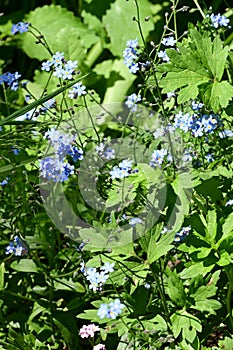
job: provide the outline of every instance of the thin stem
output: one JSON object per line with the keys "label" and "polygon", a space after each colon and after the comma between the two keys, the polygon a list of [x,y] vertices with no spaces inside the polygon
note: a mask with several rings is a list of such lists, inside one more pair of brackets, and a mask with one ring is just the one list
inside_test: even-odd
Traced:
{"label": "thin stem", "polygon": [[193,0],[196,6],[201,14],[204,20],[205,16],[206,17],[199,4],[197,0]]}
{"label": "thin stem", "polygon": [[176,41],[178,40],[177,27],[176,11],[176,7],[175,0],[173,0],[173,4],[172,8],[173,10],[174,26],[175,37]]}

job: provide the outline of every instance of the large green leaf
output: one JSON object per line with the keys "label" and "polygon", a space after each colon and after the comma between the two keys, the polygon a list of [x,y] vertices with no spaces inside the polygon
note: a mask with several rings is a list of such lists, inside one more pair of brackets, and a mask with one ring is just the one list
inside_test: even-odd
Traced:
{"label": "large green leaf", "polygon": [[[38,7],[27,15],[26,20],[32,24],[36,29],[40,31],[45,38],[52,52],[60,51],[64,53],[66,59],[78,60],[83,58],[89,48],[94,44],[100,40],[95,33],[86,26],[79,18],[75,17],[73,13],[60,6],[48,5],[42,7]],[[23,49],[29,57],[41,60],[49,59],[51,56],[44,46],[35,44],[35,38],[29,33],[24,34],[26,35],[20,37]]]}

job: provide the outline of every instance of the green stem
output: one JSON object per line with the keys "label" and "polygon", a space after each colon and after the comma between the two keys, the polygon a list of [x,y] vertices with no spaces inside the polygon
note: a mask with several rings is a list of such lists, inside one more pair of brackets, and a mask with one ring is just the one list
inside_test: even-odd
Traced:
{"label": "green stem", "polygon": [[[169,122],[167,114],[165,110],[163,100],[160,89],[154,65],[152,63],[152,71],[155,82],[161,107],[162,113],[162,114],[168,123],[168,120]],[[143,34],[140,22],[140,13],[138,4],[137,0],[134,0],[136,5],[137,13],[137,21],[140,34],[145,47],[147,57],[150,61],[150,56]],[[168,132],[168,140],[172,156],[173,162],[172,160],[174,175],[175,177],[176,171],[176,167],[175,163],[173,147],[171,139],[170,132]]]}
{"label": "green stem", "polygon": [[232,298],[233,284],[233,280],[232,275],[225,267],[225,272],[227,276],[229,282],[227,295],[226,302],[227,310],[229,317],[229,318],[231,325],[232,331],[233,329],[233,318],[231,304]]}
{"label": "green stem", "polygon": [[193,0],[196,6],[201,14],[203,18],[204,20],[205,18],[206,17],[199,4],[197,0]]}
{"label": "green stem", "polygon": [[170,327],[171,323],[168,309],[165,296],[161,287],[159,279],[152,269],[151,265],[150,264],[150,269],[153,277],[154,279],[159,293],[162,303],[165,315],[167,324],[170,329]]}

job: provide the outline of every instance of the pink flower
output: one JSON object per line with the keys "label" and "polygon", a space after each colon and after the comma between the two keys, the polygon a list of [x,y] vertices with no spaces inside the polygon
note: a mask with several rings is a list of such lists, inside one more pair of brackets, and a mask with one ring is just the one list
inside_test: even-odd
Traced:
{"label": "pink flower", "polygon": [[[83,325],[82,328],[81,328],[79,333],[82,339],[83,338],[94,337],[94,333],[100,330],[100,328],[94,324],[89,324],[91,325]],[[98,348],[96,349],[98,350]]]}

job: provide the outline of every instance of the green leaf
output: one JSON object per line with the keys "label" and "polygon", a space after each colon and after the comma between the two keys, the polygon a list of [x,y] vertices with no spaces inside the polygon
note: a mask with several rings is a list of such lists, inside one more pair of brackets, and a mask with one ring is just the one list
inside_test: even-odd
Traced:
{"label": "green leaf", "polygon": [[171,226],[174,232],[178,231],[182,225],[185,216],[189,213],[190,201],[191,197],[192,181],[191,174],[189,173],[184,173],[178,175],[175,181],[171,184],[177,197],[177,199],[169,220],[169,226]]}
{"label": "green leaf", "polygon": [[38,269],[37,265],[35,264],[33,260],[29,259],[20,259],[22,260],[12,262],[11,267],[13,269],[17,271],[24,272],[39,272]]}
{"label": "green leaf", "polygon": [[170,298],[177,306],[182,307],[185,305],[186,299],[186,295],[184,289],[183,284],[177,273],[169,268],[166,269],[166,273],[168,276],[166,290],[166,291]]}
{"label": "green leaf", "polygon": [[220,258],[217,263],[220,266],[225,266],[229,265],[233,263],[233,254],[230,255],[227,251],[223,250],[221,250],[220,253]]}
{"label": "green leaf", "polygon": [[[74,16],[74,14],[63,7],[52,5],[45,5],[45,6],[37,8],[26,16],[26,21],[30,22],[33,26],[43,34],[52,52],[60,51],[64,53],[67,60],[78,60],[83,59],[88,49],[99,40],[98,36],[80,20],[80,18]],[[35,38],[29,32],[19,38],[22,42],[22,47],[28,56],[39,60],[43,60],[51,58],[51,55],[42,44],[35,45]]]}
{"label": "green leaf", "polygon": [[174,232],[172,231],[173,232],[164,233],[158,241],[158,239],[157,235],[153,235],[151,236],[148,248],[147,255],[147,259],[150,264],[157,260],[164,255],[174,247],[174,246],[175,245],[171,244],[174,240]]}
{"label": "green leaf", "polygon": [[199,275],[203,275],[204,276],[214,268],[215,264],[215,263],[205,266],[203,261],[199,262],[196,262],[192,265],[184,269],[180,274],[180,276],[182,279],[193,278]]}
{"label": "green leaf", "polygon": [[217,248],[219,247],[222,242],[228,238],[232,237],[233,225],[233,212],[229,214],[225,220],[224,225],[223,223],[222,229],[223,233],[221,238],[218,240],[217,244]]}
{"label": "green leaf", "polygon": [[215,211],[209,211],[207,215],[207,222],[206,235],[206,239],[209,244],[210,242],[210,245],[214,245],[215,241],[215,239],[217,231],[217,215]]}
{"label": "green leaf", "polygon": [[201,34],[194,28],[190,30],[190,40],[183,39],[182,43],[178,44],[178,51],[173,49],[167,49],[166,51],[171,61],[162,64],[157,67],[158,71],[168,73],[160,81],[159,85],[163,88],[162,92],[165,93],[179,89],[178,94],[178,103],[183,103],[191,99],[195,99],[200,93],[206,106],[210,108],[215,112],[219,111],[221,107],[223,108],[227,107],[233,95],[233,87],[226,81],[221,81],[227,61],[229,51],[229,47],[224,47],[220,37],[216,36],[213,42],[207,33]]}
{"label": "green leaf", "polygon": [[[122,0],[117,0],[111,5],[111,9],[107,10],[106,15],[102,19],[103,23],[110,38],[110,43],[108,46],[111,52],[116,56],[122,57],[122,53],[125,48],[127,40],[134,39],[138,37],[140,46],[143,44],[142,40],[139,36],[138,26],[137,22],[132,20],[133,17],[137,17],[137,10],[135,5],[133,2]],[[153,20],[147,21],[142,20],[146,17],[150,15],[153,19],[153,13],[157,14],[161,10],[162,6],[153,6],[148,0],[140,1],[139,8],[140,6],[140,13],[142,30],[145,38],[148,36],[149,32],[153,30],[154,28]],[[156,21],[160,18],[156,17]],[[118,23],[120,18],[120,24]]]}
{"label": "green leaf", "polygon": [[203,102],[207,105],[211,106],[214,112],[218,112],[220,108],[220,106],[224,108],[228,106],[230,100],[232,99],[233,95],[233,86],[228,83],[230,82],[225,81],[217,82],[219,81],[214,81],[204,86],[203,97]]}
{"label": "green leaf", "polygon": [[70,290],[76,291],[80,293],[84,293],[85,291],[85,287],[81,284],[78,282],[73,282],[70,278],[69,280],[65,279],[59,279],[55,278],[57,279],[54,282],[54,288],[57,290]]}
{"label": "green leaf", "polygon": [[192,343],[194,340],[196,336],[196,331],[201,332],[202,328],[201,324],[199,319],[185,311],[175,312],[171,317],[172,327],[173,333],[175,338],[177,338],[180,333],[182,332],[183,337],[187,340]]}

